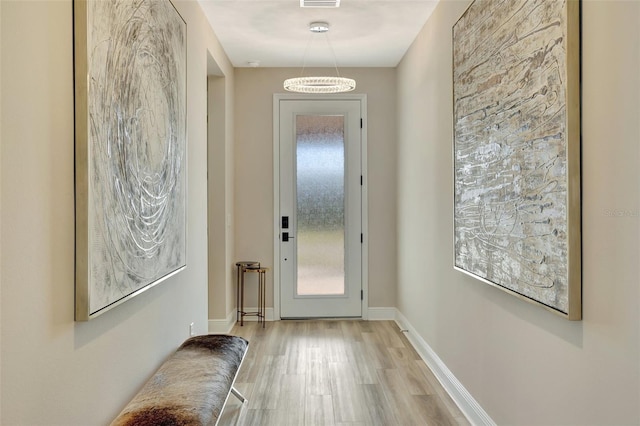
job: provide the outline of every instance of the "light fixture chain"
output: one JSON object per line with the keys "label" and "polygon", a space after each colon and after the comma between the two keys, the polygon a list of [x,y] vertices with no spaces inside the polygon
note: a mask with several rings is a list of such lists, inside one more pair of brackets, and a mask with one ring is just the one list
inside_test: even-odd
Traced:
{"label": "light fixture chain", "polygon": [[333,48],[327,33],[325,31],[325,37],[332,56],[333,57],[334,65],[336,72],[337,76],[340,77],[340,76],[337,64],[337,60],[336,55]]}
{"label": "light fixture chain", "polygon": [[308,39],[303,56],[303,63],[300,75],[300,77],[303,77],[306,66],[306,60],[308,51],[311,44],[312,43],[313,33],[311,33]]}

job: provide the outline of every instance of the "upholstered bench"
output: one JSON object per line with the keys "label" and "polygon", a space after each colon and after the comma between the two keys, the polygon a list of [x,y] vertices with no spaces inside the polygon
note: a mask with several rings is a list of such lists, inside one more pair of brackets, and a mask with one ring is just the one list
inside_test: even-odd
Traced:
{"label": "upholstered bench", "polygon": [[244,403],[244,397],[234,389],[234,382],[248,348],[248,342],[241,337],[224,335],[205,335],[189,338],[180,346],[147,382],[139,392],[113,421],[112,426],[191,425],[216,425],[231,392]]}

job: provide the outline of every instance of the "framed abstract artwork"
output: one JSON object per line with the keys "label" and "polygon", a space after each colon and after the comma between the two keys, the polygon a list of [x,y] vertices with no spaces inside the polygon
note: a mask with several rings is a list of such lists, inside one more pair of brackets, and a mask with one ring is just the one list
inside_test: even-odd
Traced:
{"label": "framed abstract artwork", "polygon": [[454,268],[526,300],[536,303],[571,320],[581,320],[580,86],[580,5],[578,0],[474,0],[453,28],[454,177]]}
{"label": "framed abstract artwork", "polygon": [[74,0],[76,226],[76,321],[85,321],[96,317],[186,268],[186,24],[169,0]]}

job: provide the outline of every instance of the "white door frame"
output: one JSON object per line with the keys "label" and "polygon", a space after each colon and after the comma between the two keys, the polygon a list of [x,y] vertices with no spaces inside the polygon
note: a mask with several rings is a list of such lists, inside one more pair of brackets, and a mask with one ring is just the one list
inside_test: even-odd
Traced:
{"label": "white door frame", "polygon": [[363,179],[362,186],[362,229],[363,234],[361,271],[363,296],[362,301],[362,319],[368,320],[368,207],[367,184],[367,94],[314,95],[281,93],[273,95],[273,186],[274,190],[273,241],[273,312],[274,320],[280,320],[280,258],[279,254],[280,246],[280,178],[279,174],[280,166],[280,126],[279,113],[281,100],[307,100],[311,101],[323,99],[340,100],[360,100],[363,123],[361,135],[361,167]]}

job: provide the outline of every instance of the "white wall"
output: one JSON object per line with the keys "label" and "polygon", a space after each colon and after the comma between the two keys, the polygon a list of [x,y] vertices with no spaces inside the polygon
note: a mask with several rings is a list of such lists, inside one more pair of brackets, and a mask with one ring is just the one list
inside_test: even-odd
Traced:
{"label": "white wall", "polygon": [[[227,84],[233,84],[233,70],[195,1],[175,2],[188,26],[188,234],[187,270],[86,324],[74,322],[74,153],[72,1],[2,1],[1,5],[2,61],[1,197],[1,339],[2,343],[1,424],[6,425],[84,425],[109,423],[166,357],[188,336],[190,323],[195,321],[196,333],[207,333],[207,164],[206,91],[208,50],[227,77]],[[227,88],[228,105],[232,105],[232,90]]]}
{"label": "white wall", "polygon": [[[237,260],[258,260],[269,266],[273,265],[273,94],[285,92],[282,86],[284,79],[299,75],[300,68],[240,68],[236,70],[235,115],[236,122],[235,181],[235,254]],[[396,258],[395,254],[396,210],[391,200],[395,200],[396,176],[395,105],[396,95],[395,70],[391,68],[349,68],[340,70],[342,75],[356,79],[357,87],[355,93],[367,93],[368,131],[369,268],[369,307],[395,307]],[[273,306],[273,277],[270,273],[267,280],[267,306]],[[333,69],[326,70],[308,69],[309,76],[314,72],[335,73]]]}
{"label": "white wall", "polygon": [[[453,218],[451,28],[470,2],[442,0],[398,68],[398,278],[398,308],[494,420],[499,424],[553,425],[558,424],[640,424],[640,287],[640,180],[637,173],[640,166],[640,1],[583,1],[582,185],[583,189],[583,322],[571,322],[453,270]],[[610,216],[619,209],[621,217]]]}

